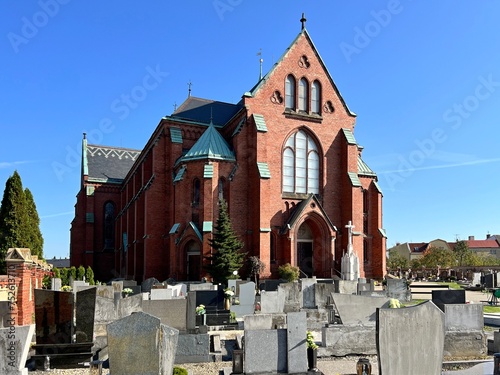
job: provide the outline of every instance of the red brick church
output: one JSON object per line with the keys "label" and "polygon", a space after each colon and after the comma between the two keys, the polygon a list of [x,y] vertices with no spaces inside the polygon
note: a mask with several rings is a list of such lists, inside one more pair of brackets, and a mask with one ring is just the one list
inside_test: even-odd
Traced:
{"label": "red brick church", "polygon": [[212,250],[209,243],[217,218],[219,198],[226,199],[233,228],[245,244],[244,251],[257,256],[266,264],[262,278],[278,277],[278,266],[287,263],[298,266],[304,275],[328,278],[340,274],[341,258],[347,248],[348,238],[345,226],[351,220],[354,226],[353,248],[359,259],[361,277],[380,278],[385,274],[386,237],[382,224],[382,194],[375,174],[362,159],[362,147],[357,144],[354,134],[356,116],[347,106],[304,26],[304,18],[301,31],[270,71],[235,104],[189,96],[172,115],[162,118],[142,150],[88,144],[83,136],[81,183],[71,229],[71,265],[93,266],[97,280],[125,277],[141,281],[147,278],[187,280],[199,280],[207,276],[204,266]]}

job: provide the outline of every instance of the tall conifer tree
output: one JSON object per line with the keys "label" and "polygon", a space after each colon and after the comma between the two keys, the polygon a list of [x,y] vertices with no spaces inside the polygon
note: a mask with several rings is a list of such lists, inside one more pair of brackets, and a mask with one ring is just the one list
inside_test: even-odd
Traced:
{"label": "tall conifer tree", "polygon": [[209,240],[210,244],[214,251],[213,255],[208,258],[212,263],[205,268],[211,275],[215,283],[221,283],[227,286],[227,281],[234,271],[238,270],[242,267],[246,253],[242,252],[243,244],[238,238],[232,228],[225,200],[219,201],[219,213],[212,239]]}
{"label": "tall conifer tree", "polygon": [[24,191],[25,192],[27,212],[28,214],[28,223],[29,227],[28,229],[31,254],[37,255],[39,259],[43,259],[43,245],[44,241],[40,229],[40,219],[37,211],[35,202],[32,193],[27,187]]}
{"label": "tall conifer tree", "polygon": [[26,206],[26,200],[24,191],[22,185],[21,178],[16,170],[12,176],[7,179],[3,196],[0,208],[0,266],[2,271],[5,271],[5,258],[8,249],[14,247],[28,247],[29,241],[27,234],[28,230],[28,216]]}
{"label": "tall conifer tree", "polygon": [[32,253],[41,257],[43,256],[43,239],[39,227],[39,219],[31,192],[27,189],[23,190],[22,182],[19,174],[16,170],[12,176],[7,179],[3,196],[0,207],[0,274],[5,273],[5,258],[8,249],[13,247],[24,248],[30,248]]}

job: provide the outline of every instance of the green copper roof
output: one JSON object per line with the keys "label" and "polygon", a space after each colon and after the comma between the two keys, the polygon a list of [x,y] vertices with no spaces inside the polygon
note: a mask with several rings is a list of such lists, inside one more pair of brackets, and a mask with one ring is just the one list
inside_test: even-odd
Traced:
{"label": "green copper roof", "polygon": [[231,161],[235,161],[235,157],[228,144],[219,132],[215,128],[213,124],[212,123],[193,146],[183,157],[179,159],[178,163],[193,160],[213,159]]}
{"label": "green copper roof", "polygon": [[186,167],[184,166],[182,166],[179,170],[176,176],[175,177],[173,182],[175,183],[181,181],[186,170]]}
{"label": "green copper roof", "polygon": [[348,143],[348,144],[352,145],[356,145],[357,143],[351,130],[344,128],[342,130],[345,136]]}
{"label": "green copper roof", "polygon": [[353,186],[356,187],[362,187],[362,185],[357,174],[353,172],[348,172],[349,177]]}
{"label": "green copper roof", "polygon": [[204,178],[211,178],[213,177],[213,173],[214,169],[212,164],[208,164],[204,165]]}
{"label": "green copper roof", "polygon": [[381,235],[385,238],[387,238],[387,235],[385,229],[381,228],[378,229]]}
{"label": "green copper roof", "polygon": [[369,176],[376,176],[376,173],[360,158],[362,157],[358,157],[358,175]]}
{"label": "green copper roof", "polygon": [[271,174],[270,173],[268,164],[265,162],[257,162],[257,166],[259,171],[260,177],[264,179],[268,179],[271,178]]}
{"label": "green copper roof", "polygon": [[171,129],[170,127],[170,132],[171,142],[174,143],[178,143],[182,144],[183,143],[182,134],[180,128],[172,127]]}
{"label": "green copper roof", "polygon": [[233,137],[240,132],[243,126],[246,121],[246,116],[242,118],[235,129],[231,137]]}
{"label": "green copper roof", "polygon": [[172,227],[169,232],[169,234],[175,234],[177,232],[180,225],[180,223],[175,223]]}
{"label": "green copper roof", "polygon": [[256,125],[257,131],[262,132],[266,132],[268,131],[266,123],[264,118],[263,115],[257,114],[253,114],[254,120]]}
{"label": "green copper roof", "polygon": [[380,194],[384,194],[383,193],[378,183],[376,182],[378,181],[373,181],[373,183],[376,188]]}

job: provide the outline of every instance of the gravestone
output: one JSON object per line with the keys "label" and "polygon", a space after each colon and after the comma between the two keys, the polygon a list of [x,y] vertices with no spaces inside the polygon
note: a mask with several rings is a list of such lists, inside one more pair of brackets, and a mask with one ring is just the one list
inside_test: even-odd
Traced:
{"label": "gravestone", "polygon": [[244,331],[253,330],[268,330],[273,328],[272,321],[273,314],[257,314],[255,315],[247,315],[243,318],[244,324]]}
{"label": "gravestone", "polygon": [[465,304],[466,302],[465,290],[461,289],[459,290],[432,290],[432,302],[437,306],[444,312],[445,304]]}
{"label": "gravestone", "polygon": [[352,281],[357,281],[360,274],[359,259],[353,249],[353,245],[352,240],[354,226],[350,220],[345,227],[348,231],[348,242],[347,249],[346,253],[342,256],[341,263],[341,274],[343,280]]}
{"label": "gravestone", "polygon": [[210,362],[210,338],[209,334],[205,333],[203,334],[189,334],[179,335],[175,360],[175,364],[188,363]]}
{"label": "gravestone", "polygon": [[345,294],[357,294],[357,281],[343,280],[336,280],[338,279],[334,280],[335,287],[335,291],[336,293]]}
{"label": "gravestone", "polygon": [[479,272],[474,272],[473,275],[472,282],[472,286],[477,287],[481,286],[481,273]]}
{"label": "gravestone", "polygon": [[377,309],[377,348],[379,368],[379,373],[387,375],[413,374],[417,368],[419,374],[440,374],[442,368],[445,326],[445,319],[444,314],[433,302],[428,301],[417,306],[397,309]]}
{"label": "gravestone", "polygon": [[493,274],[485,274],[481,279],[481,285],[482,283],[485,288],[494,288],[494,278]]}
{"label": "gravestone", "polygon": [[143,312],[136,313],[111,323],[107,325],[110,373],[122,375],[171,375],[173,371],[173,366],[176,353],[176,348],[178,340],[179,332],[175,329],[162,324],[159,319]]}
{"label": "gravestone", "polygon": [[245,283],[241,283],[236,287],[240,289],[239,290],[238,301],[239,299],[240,304],[231,306],[231,310],[235,313],[237,317],[241,317],[247,315],[254,314],[255,304],[255,282],[247,282]]}
{"label": "gravestone", "polygon": [[143,292],[150,292],[152,288],[152,286],[159,283],[159,282],[160,281],[153,277],[154,278],[149,278],[145,280],[141,283],[141,288]]}
{"label": "gravestone", "polygon": [[388,278],[387,281],[386,292],[388,297],[397,299],[400,301],[408,302],[411,301],[411,292],[412,291],[408,290],[407,281],[404,279],[392,279]]}
{"label": "gravestone", "polygon": [[277,291],[280,284],[286,283],[286,281],[282,280],[278,280],[270,279],[268,280],[264,280],[264,282],[259,284],[259,289],[262,290],[269,292],[270,291]]}
{"label": "gravestone", "polygon": [[187,310],[186,321],[187,331],[190,332],[194,331],[196,327],[196,296],[197,292],[188,292],[187,297]]}
{"label": "gravestone", "polygon": [[314,276],[313,278],[301,279],[301,283],[302,295],[303,304],[302,307],[312,309],[316,307],[315,295],[315,291],[316,279]]}
{"label": "gravestone", "polygon": [[179,330],[180,331],[187,331],[187,299],[172,299],[170,300],[153,300],[143,301],[143,312],[144,312],[159,318],[161,323]]}
{"label": "gravestone", "polygon": [[170,289],[156,289],[152,288],[150,294],[150,299],[153,300],[163,300],[172,299],[172,290]]}
{"label": "gravestone", "polygon": [[5,375],[28,375],[28,369],[25,367],[32,337],[35,330],[35,325],[27,325],[25,326],[12,326],[0,329],[0,374]]}
{"label": "gravestone", "polygon": [[89,287],[89,283],[88,283],[84,281],[78,280],[74,280],[76,281],[73,281],[72,289],[75,293],[80,290],[79,288],[85,287]]}
{"label": "gravestone", "polygon": [[373,355],[377,354],[376,345],[376,329],[375,325],[355,325],[333,324],[321,327],[322,333],[322,346],[321,350],[324,356],[332,356],[341,357],[356,353],[360,355]]}
{"label": "gravestone", "polygon": [[189,291],[211,291],[219,289],[211,283],[199,283],[197,284],[190,284],[189,287]]}
{"label": "gravestone", "polygon": [[251,374],[272,373],[287,372],[287,331],[284,329],[274,329],[272,330],[253,330],[245,331],[244,358],[244,371],[247,375]]}
{"label": "gravestone", "polygon": [[96,301],[96,289],[94,286],[93,288],[77,292],[76,297],[76,307],[75,311],[76,321],[76,342],[80,343],[93,342],[94,324]]}
{"label": "gravestone", "polygon": [[180,283],[182,284],[178,284],[171,286],[169,284],[168,289],[172,289],[172,296],[175,297],[185,297],[187,294],[187,286],[188,285]]}
{"label": "gravestone", "polygon": [[376,312],[378,308],[388,308],[389,304],[389,298],[382,298],[333,293],[332,296],[333,302],[340,317],[344,325],[376,325]]}
{"label": "gravestone", "polygon": [[120,293],[120,296],[123,290],[123,281],[112,281],[111,285],[112,285],[114,293]]}
{"label": "gravestone", "polygon": [[468,357],[472,358],[487,355],[488,351],[487,344],[487,339],[483,329],[484,325],[483,308],[483,304],[445,304],[445,328],[444,355],[447,357]]}
{"label": "gravestone", "polygon": [[213,311],[224,310],[224,292],[221,288],[221,290],[196,290],[196,306],[202,304],[205,306],[207,313]]}
{"label": "gravestone", "polygon": [[287,358],[287,368],[288,374],[305,374],[308,368],[307,363],[307,348],[305,339],[307,331],[306,312],[295,312],[287,314],[287,345],[288,349]]}
{"label": "gravestone", "polygon": [[122,282],[123,288],[130,288],[136,286],[137,286],[137,282],[134,280],[123,280]]}
{"label": "gravestone", "polygon": [[284,302],[283,311],[284,313],[295,312],[299,311],[303,304],[303,298],[302,291],[298,282],[294,282],[292,283],[286,283],[278,285],[278,298],[280,301],[284,298]]}
{"label": "gravestone", "polygon": [[331,294],[335,292],[335,285],[332,283],[317,283],[315,286],[315,301],[318,308],[329,308],[332,303],[332,299]]}
{"label": "gravestone", "polygon": [[261,307],[261,313],[283,313],[285,301],[285,294],[277,291],[261,291],[260,301]]}
{"label": "gravestone", "polygon": [[61,279],[59,278],[52,278],[51,281],[51,290],[58,291],[61,289],[62,285]]}
{"label": "gravestone", "polygon": [[114,297],[114,290],[112,286],[109,286],[99,285],[97,286],[96,287],[96,295],[100,297],[104,297],[106,298],[113,299]]}
{"label": "gravestone", "polygon": [[0,301],[0,328],[7,327],[9,326],[9,320],[14,317],[11,315],[13,312],[10,307],[10,302],[8,301]]}
{"label": "gravestone", "polygon": [[73,317],[74,295],[72,292],[65,292],[40,289],[35,289],[35,309],[36,331],[36,344],[56,344],[71,343],[73,331]]}

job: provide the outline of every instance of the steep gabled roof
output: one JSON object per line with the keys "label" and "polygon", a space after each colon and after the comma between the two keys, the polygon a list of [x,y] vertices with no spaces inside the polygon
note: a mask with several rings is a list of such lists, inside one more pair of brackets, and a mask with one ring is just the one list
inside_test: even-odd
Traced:
{"label": "steep gabled roof", "polygon": [[248,92],[244,95],[254,96],[259,90],[267,81],[284,59],[288,53],[301,37],[303,36],[307,39],[311,46],[326,75],[344,107],[347,113],[352,116],[356,116],[356,114],[349,109],[341,94],[333,80],[333,79],[313,42],[310,36],[305,27],[301,31],[277,61],[263,78],[259,80],[255,86]]}
{"label": "steep gabled roof", "polygon": [[325,220],[333,231],[337,231],[337,229],[328,216],[323,207],[314,194],[310,194],[308,198],[303,200],[296,205],[291,214],[288,220],[285,224],[281,231],[285,232],[287,228],[293,227],[301,216],[305,209],[310,206],[311,202],[313,202],[316,204]]}
{"label": "steep gabled roof", "polygon": [[133,149],[93,145],[85,145],[86,141],[84,138],[84,156],[83,160],[84,168],[84,172],[88,177],[88,181],[93,182],[121,183],[126,176],[136,159],[142,150],[133,150]]}
{"label": "steep gabled roof", "polygon": [[219,132],[215,128],[211,122],[209,126],[189,151],[184,156],[180,158],[176,164],[192,160],[212,159],[230,161],[235,161],[236,159],[228,144]]}
{"label": "steep gabled roof", "polygon": [[196,122],[209,124],[211,122],[216,126],[220,127],[225,125],[242,107],[241,103],[234,104],[189,96],[170,117],[178,119],[187,120]]}
{"label": "steep gabled roof", "polygon": [[377,176],[375,172],[364,162],[360,156],[358,158],[358,175],[373,177],[375,177]]}

